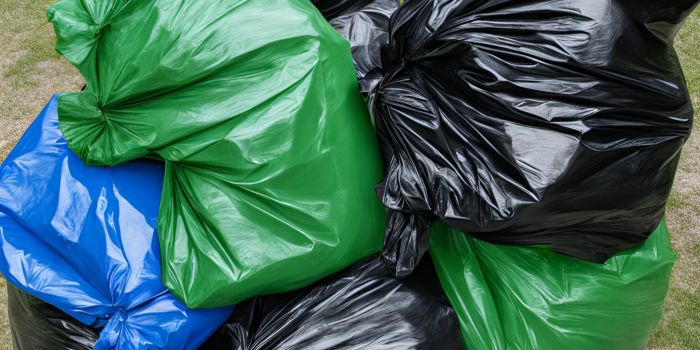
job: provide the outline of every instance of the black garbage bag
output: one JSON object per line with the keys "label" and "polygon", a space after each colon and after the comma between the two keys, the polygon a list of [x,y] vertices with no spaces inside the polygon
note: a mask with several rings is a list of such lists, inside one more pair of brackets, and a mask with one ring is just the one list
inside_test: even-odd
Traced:
{"label": "black garbage bag", "polygon": [[405,281],[399,281],[388,274],[378,257],[374,256],[306,289],[290,293],[257,297],[237,305],[228,322],[203,345],[201,349],[254,350],[271,349],[282,350],[397,349],[461,349],[463,345],[456,316],[442,290],[431,262],[427,258],[417,269],[415,274]]}
{"label": "black garbage bag", "polygon": [[92,350],[99,337],[98,332],[74,319],[55,307],[22,291],[13,285],[8,284],[8,310],[10,326],[15,350],[54,350],[58,349],[75,350]]}
{"label": "black garbage bag", "polygon": [[383,259],[397,277],[409,275],[426,249],[431,223],[440,219],[459,230],[491,243],[522,245],[545,245],[560,253],[600,263],[617,252],[641,244],[660,222],[678,163],[680,150],[691,130],[692,108],[681,68],[671,43],[684,18],[692,11],[698,0],[539,0],[409,0],[392,14],[388,26],[389,40],[380,51],[381,83],[373,85],[368,97],[383,152],[386,174],[376,191],[389,211]]}
{"label": "black garbage bag", "polygon": [[372,86],[378,83],[383,75],[382,71],[381,50],[389,41],[389,20],[391,15],[400,5],[399,0],[311,0],[334,28],[345,38],[350,42],[352,54],[359,81],[361,92],[365,94],[371,90]]}
{"label": "black garbage bag", "polygon": [[344,14],[356,12],[363,7],[377,0],[311,0],[312,4],[317,8],[325,18],[329,20]]}

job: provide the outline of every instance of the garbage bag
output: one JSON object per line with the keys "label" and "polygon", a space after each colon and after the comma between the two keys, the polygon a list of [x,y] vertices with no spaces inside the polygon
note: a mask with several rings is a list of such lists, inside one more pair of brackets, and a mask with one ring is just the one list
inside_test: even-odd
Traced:
{"label": "garbage bag", "polygon": [[400,5],[399,0],[350,0],[346,1],[328,0],[312,0],[312,2],[342,37],[346,38],[349,42],[360,86],[360,91],[365,94],[371,90],[373,85],[381,81],[382,73],[381,50],[389,41],[389,20],[391,15]]}
{"label": "garbage bag", "polygon": [[92,350],[99,336],[98,332],[74,319],[56,308],[24,292],[8,283],[7,294],[8,292],[7,307],[14,350],[53,350],[57,349],[78,350]]}
{"label": "garbage bag", "polygon": [[88,85],[84,92],[65,94],[59,100],[59,125],[71,149],[89,165],[114,165],[138,158],[153,158],[165,163],[164,184],[158,222],[164,284],[189,307],[211,307],[227,305],[264,293],[284,292],[306,286],[380,250],[385,213],[372,188],[381,178],[380,154],[367,109],[359,93],[348,43],[340,37],[308,0],[197,2],[178,0],[137,1],[61,0],[47,11],[57,35],[57,50],[80,70]]}
{"label": "garbage bag", "polygon": [[692,109],[682,70],[672,45],[674,35],[698,0],[651,1],[571,0],[522,1],[516,0],[413,0],[405,2],[390,18],[388,44],[380,51],[384,78],[369,93],[370,106],[380,141],[387,173],[376,190],[388,210],[383,258],[399,277],[407,275],[427,248],[431,224],[438,219],[471,236],[493,243],[517,245],[543,245],[565,255],[601,263],[620,251],[641,245],[660,222],[684,142],[691,131]]}
{"label": "garbage bag", "polygon": [[58,129],[57,106],[58,96],[54,96],[32,124],[0,167],[0,273],[18,288],[56,307],[84,324],[101,330],[94,349],[195,349],[228,318],[231,308],[190,310],[165,289],[161,281],[158,240],[155,227],[162,184],[163,165],[157,162],[141,160],[111,168],[87,166],[69,150]]}
{"label": "garbage bag", "polygon": [[430,237],[430,251],[443,287],[458,315],[464,339],[468,349],[643,349],[660,319],[671,272],[675,259],[670,243],[666,225],[663,220],[659,226],[641,246],[618,253],[603,264],[594,263],[560,255],[545,247],[524,247],[497,245],[475,239],[448,227],[443,223],[436,224]]}
{"label": "garbage bag", "polygon": [[312,3],[326,19],[334,18],[344,14],[356,12],[363,7],[376,1],[377,0],[311,0]]}
{"label": "garbage bag", "polygon": [[290,293],[257,297],[237,305],[229,320],[203,345],[201,349],[222,350],[243,350],[266,349],[286,350],[299,349],[309,350],[388,349],[461,349],[463,345],[456,316],[443,292],[430,259],[423,261],[414,275],[404,281],[399,281],[388,274],[377,255],[351,267],[308,288]]}

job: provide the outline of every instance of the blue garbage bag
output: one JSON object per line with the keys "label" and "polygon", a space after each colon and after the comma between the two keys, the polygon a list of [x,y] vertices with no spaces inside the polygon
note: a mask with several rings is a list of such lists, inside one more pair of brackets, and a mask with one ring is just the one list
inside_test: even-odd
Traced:
{"label": "blue garbage bag", "polygon": [[162,285],[159,247],[156,228],[164,168],[160,162],[141,160],[115,167],[88,167],[69,150],[59,130],[56,109],[58,96],[54,96],[0,167],[0,243],[2,248],[0,271],[10,282],[22,290],[55,306],[81,322],[102,331],[94,349],[195,349],[226,320],[232,308],[190,310],[170,293]]}

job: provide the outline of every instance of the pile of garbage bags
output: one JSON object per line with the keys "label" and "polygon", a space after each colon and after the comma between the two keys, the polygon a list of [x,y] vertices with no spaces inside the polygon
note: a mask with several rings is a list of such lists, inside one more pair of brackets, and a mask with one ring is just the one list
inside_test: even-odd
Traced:
{"label": "pile of garbage bags", "polygon": [[691,130],[693,110],[673,44],[674,34],[698,1],[517,0],[286,0],[207,2],[176,0],[61,0],[47,10],[57,36],[56,50],[80,71],[87,84],[83,91],[55,95],[0,167],[0,272],[8,281],[10,321],[15,349],[509,349],[572,348],[643,349],[659,320],[674,259],[663,215],[682,147]]}

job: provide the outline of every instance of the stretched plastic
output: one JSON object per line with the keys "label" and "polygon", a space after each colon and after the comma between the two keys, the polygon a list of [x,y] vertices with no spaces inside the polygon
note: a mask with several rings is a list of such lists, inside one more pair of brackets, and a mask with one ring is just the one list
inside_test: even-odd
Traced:
{"label": "stretched plastic", "polygon": [[475,239],[448,227],[443,223],[436,224],[430,238],[430,251],[443,287],[458,315],[464,339],[468,349],[638,349],[643,349],[660,319],[671,272],[675,259],[669,240],[666,224],[663,220],[660,225],[641,246],[618,253],[603,264],[598,264],[560,255],[545,247],[523,247],[496,245]]}
{"label": "stretched plastic", "polygon": [[389,42],[389,20],[391,15],[400,5],[399,0],[312,0],[312,2],[341,36],[347,39],[350,44],[353,59],[357,73],[361,92],[366,94],[382,79],[381,49]]}
{"label": "stretched plastic", "polygon": [[88,85],[84,92],[63,95],[59,101],[60,127],[71,149],[89,165],[114,165],[138,158],[156,158],[165,164],[164,184],[158,222],[164,284],[190,308],[228,305],[253,296],[299,289],[380,250],[385,211],[371,188],[381,179],[380,155],[367,109],[358,90],[349,47],[308,0],[224,1],[217,2],[174,0],[138,1],[62,0],[49,9],[48,16],[57,33],[57,50],[80,70]]}
{"label": "stretched plastic", "polygon": [[99,336],[98,332],[74,319],[51,305],[20,290],[12,285],[8,285],[7,292],[7,308],[11,330],[14,350],[54,350],[58,349],[75,350],[92,350]]}
{"label": "stretched plastic", "polygon": [[311,2],[321,13],[325,18],[330,19],[349,13],[356,12],[362,8],[375,1],[376,0],[311,0]]}
{"label": "stretched plastic", "polygon": [[377,192],[389,211],[383,258],[399,277],[408,275],[426,249],[431,222],[440,220],[465,233],[492,243],[519,245],[545,245],[558,252],[600,264],[618,252],[642,244],[660,222],[684,142],[692,129],[692,108],[682,71],[672,44],[679,26],[696,5],[698,0],[655,1],[651,0],[547,0],[534,2],[515,0],[409,0],[397,9],[389,21],[389,42],[381,51],[383,78],[368,94],[387,170]]}
{"label": "stretched plastic", "polygon": [[190,310],[167,291],[161,281],[160,263],[156,224],[163,172],[162,164],[151,161],[137,161],[111,168],[87,166],[69,150],[58,128],[57,107],[58,96],[54,96],[32,124],[0,167],[0,271],[7,280],[23,291],[51,304],[84,324],[101,330],[94,349],[195,349],[228,318],[231,308]]}
{"label": "stretched plastic", "polygon": [[434,268],[428,259],[421,264],[415,274],[405,281],[399,281],[388,274],[377,255],[357,264],[340,273],[303,290],[291,293],[254,298],[237,306],[228,322],[204,344],[202,349],[252,350],[263,349],[288,350],[297,349],[312,350],[435,349],[455,350],[463,348],[457,319],[439,284]]}

